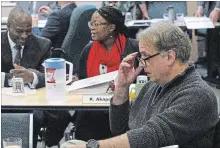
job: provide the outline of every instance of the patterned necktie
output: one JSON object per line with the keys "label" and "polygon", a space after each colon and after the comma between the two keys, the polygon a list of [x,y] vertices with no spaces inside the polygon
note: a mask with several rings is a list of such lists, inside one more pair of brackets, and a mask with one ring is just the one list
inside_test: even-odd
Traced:
{"label": "patterned necktie", "polygon": [[21,57],[21,52],[20,52],[22,48],[20,45],[15,45],[14,47],[17,51],[17,53],[14,60],[14,64],[16,64],[20,65]]}

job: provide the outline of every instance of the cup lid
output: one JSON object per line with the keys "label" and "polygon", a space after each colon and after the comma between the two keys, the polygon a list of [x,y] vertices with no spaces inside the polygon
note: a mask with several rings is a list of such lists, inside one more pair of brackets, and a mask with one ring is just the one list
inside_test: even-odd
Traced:
{"label": "cup lid", "polygon": [[50,68],[61,69],[65,67],[65,59],[61,58],[48,58],[50,59],[46,59],[44,62],[44,67],[46,68]]}

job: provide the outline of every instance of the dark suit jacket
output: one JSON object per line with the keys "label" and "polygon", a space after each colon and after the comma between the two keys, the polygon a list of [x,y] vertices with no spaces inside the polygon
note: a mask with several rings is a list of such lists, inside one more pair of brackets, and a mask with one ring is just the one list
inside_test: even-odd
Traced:
{"label": "dark suit jacket", "polygon": [[[49,40],[35,35],[31,35],[25,46],[24,45],[23,53],[21,61],[21,66],[28,68],[36,69],[38,71],[34,72],[37,74],[39,81],[38,85],[36,86],[37,88],[42,87],[45,85],[44,73],[44,69],[42,65],[45,59],[49,58],[50,55],[51,43]],[[1,72],[9,73],[10,70],[15,68],[14,67],[12,61],[12,54],[9,43],[8,38],[8,32],[2,32],[1,37]]]}
{"label": "dark suit jacket", "polygon": [[69,4],[62,9],[54,12],[52,13],[51,14],[48,18],[46,25],[42,30],[40,34],[40,36],[50,39],[52,43],[52,47],[59,48],[61,48],[61,46],[66,35],[69,27],[70,19],[73,9],[77,6],[73,3],[72,3],[70,4]]}

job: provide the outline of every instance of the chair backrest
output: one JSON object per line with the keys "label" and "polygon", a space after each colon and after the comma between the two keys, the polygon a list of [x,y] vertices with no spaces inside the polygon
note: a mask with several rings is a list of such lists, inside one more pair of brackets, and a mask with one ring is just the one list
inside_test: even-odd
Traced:
{"label": "chair backrest", "polygon": [[152,1],[148,2],[148,14],[151,19],[154,18],[163,18],[163,14],[166,13],[167,13],[167,9],[169,6],[173,6],[174,8],[174,14],[179,13],[184,13],[184,16],[188,15],[187,14],[187,5],[186,1],[169,1],[171,2],[167,1]]}
{"label": "chair backrest", "polygon": [[[1,142],[2,144],[2,139],[10,137],[18,137],[22,139],[22,148],[32,148],[33,146],[33,114],[29,113],[1,113]],[[3,144],[0,146],[3,147]]]}
{"label": "chair backrest", "polygon": [[91,39],[91,35],[90,30],[88,26],[88,21],[92,20],[91,19],[92,14],[97,10],[95,6],[93,5],[83,5],[74,9],[71,16],[69,28],[66,36],[64,40],[61,48],[64,50],[67,56],[67,58],[66,60],[73,63],[74,65],[74,74],[76,70],[76,67],[78,66],[79,58],[81,52],[85,46],[87,44],[88,44]]}
{"label": "chair backrest", "polygon": [[220,118],[215,128],[214,142],[214,147],[212,148],[220,148]]}

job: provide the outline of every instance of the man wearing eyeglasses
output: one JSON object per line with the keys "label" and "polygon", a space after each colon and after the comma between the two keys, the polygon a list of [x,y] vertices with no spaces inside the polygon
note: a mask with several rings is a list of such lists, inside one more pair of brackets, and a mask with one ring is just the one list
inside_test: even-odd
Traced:
{"label": "man wearing eyeglasses", "polygon": [[[194,66],[190,66],[188,62],[191,50],[191,45],[189,39],[184,34],[180,28],[168,22],[158,22],[151,27],[138,34],[139,42],[139,55],[137,52],[129,55],[123,59],[119,67],[118,76],[118,81],[115,87],[114,95],[111,101],[110,110],[110,127],[113,134],[119,136],[105,140],[88,142],[87,146],[75,146],[78,148],[88,147],[94,144],[93,148],[157,148],[172,145],[178,145],[182,148],[211,148],[213,145],[214,128],[218,121],[217,104],[217,100],[215,95],[211,88],[202,80],[200,75],[195,70]],[[143,68],[150,80],[142,89],[131,107],[128,96],[129,85],[135,80]],[[134,68],[135,57],[139,59],[140,63],[137,69]]]}

